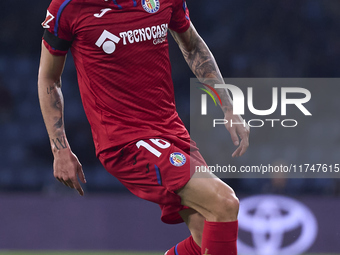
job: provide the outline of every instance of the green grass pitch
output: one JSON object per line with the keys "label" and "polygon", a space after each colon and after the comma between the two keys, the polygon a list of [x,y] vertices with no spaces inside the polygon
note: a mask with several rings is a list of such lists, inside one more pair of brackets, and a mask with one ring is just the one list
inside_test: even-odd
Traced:
{"label": "green grass pitch", "polygon": [[134,252],[118,251],[106,252],[92,251],[80,252],[60,251],[0,251],[0,255],[164,255],[165,251],[163,253],[157,252]]}
{"label": "green grass pitch", "polygon": [[[164,255],[164,252],[136,252],[116,251],[109,252],[89,251],[84,252],[58,251],[1,251],[0,249],[0,255]],[[306,255],[340,255],[340,254],[336,254],[332,253],[334,254],[303,254]]]}

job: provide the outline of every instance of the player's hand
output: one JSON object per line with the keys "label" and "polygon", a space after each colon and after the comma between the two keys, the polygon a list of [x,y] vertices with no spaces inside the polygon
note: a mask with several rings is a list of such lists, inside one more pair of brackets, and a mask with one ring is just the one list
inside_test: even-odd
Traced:
{"label": "player's hand", "polygon": [[[233,152],[232,157],[238,157],[243,155],[246,151],[249,146],[249,137],[250,129],[248,125],[243,119],[240,115],[233,115],[232,111],[229,111],[225,112],[225,119],[229,122],[225,124],[226,128],[229,132],[234,145],[239,147]],[[233,124],[231,125],[231,119]],[[234,124],[237,123],[239,124]]]}
{"label": "player's hand", "polygon": [[54,177],[59,181],[65,185],[71,188],[76,189],[81,196],[83,196],[84,192],[78,180],[78,176],[82,183],[86,183],[85,175],[84,175],[81,164],[76,156],[72,151],[68,149],[58,151],[54,156]]}

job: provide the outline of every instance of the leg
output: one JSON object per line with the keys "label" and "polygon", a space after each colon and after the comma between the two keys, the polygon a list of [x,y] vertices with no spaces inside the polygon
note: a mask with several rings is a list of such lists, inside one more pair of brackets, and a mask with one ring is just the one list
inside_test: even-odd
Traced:
{"label": "leg", "polygon": [[237,216],[239,207],[239,202],[233,190],[218,178],[212,174],[207,172],[208,173],[195,173],[188,183],[176,193],[182,198],[182,204],[195,210],[201,214],[207,221],[216,222],[228,222],[237,220]]}
{"label": "leg", "polygon": [[199,213],[196,211],[192,209],[187,209],[179,212],[179,213],[186,224],[187,225],[196,244],[201,247],[203,229],[204,225],[205,218]]}
{"label": "leg", "polygon": [[188,183],[182,188],[178,192],[182,199],[182,204],[194,209],[206,219],[202,237],[201,254],[218,255],[222,254],[229,255],[236,255],[237,251],[236,244],[238,227],[237,224],[237,218],[239,203],[234,191],[230,187],[210,173],[195,173]]}
{"label": "leg", "polygon": [[186,209],[179,212],[182,218],[187,225],[191,233],[191,236],[170,249],[165,255],[201,255],[201,250],[200,245],[201,247],[202,236],[204,224],[204,217],[194,210],[192,209]]}

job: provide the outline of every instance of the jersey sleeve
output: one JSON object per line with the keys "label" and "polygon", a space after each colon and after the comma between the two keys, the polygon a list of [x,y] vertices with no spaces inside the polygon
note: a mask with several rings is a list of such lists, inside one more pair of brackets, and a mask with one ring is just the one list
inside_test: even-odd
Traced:
{"label": "jersey sleeve", "polygon": [[68,51],[71,46],[73,37],[71,26],[72,22],[72,15],[69,15],[68,7],[72,0],[53,0],[48,8],[45,21],[41,25],[45,30],[43,36],[43,42],[44,44],[51,54],[55,55],[60,56],[66,55]]}
{"label": "jersey sleeve", "polygon": [[185,0],[173,0],[173,10],[172,15],[169,26],[170,29],[176,32],[181,33],[185,32],[189,27],[190,26],[190,22],[189,11]]}

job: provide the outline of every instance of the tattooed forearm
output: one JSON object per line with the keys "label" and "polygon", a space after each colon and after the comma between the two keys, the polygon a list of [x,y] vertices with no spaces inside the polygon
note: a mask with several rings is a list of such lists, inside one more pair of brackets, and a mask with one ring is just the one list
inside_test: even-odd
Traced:
{"label": "tattooed forearm", "polygon": [[54,144],[55,149],[59,150],[64,149],[68,148],[67,147],[66,139],[65,136],[59,136],[61,137],[53,138],[51,139],[53,144]]}
{"label": "tattooed forearm", "polygon": [[50,91],[51,98],[50,103],[51,101],[51,106],[55,109],[62,111],[63,107],[63,97],[61,91],[61,90],[56,87],[54,89]]}
{"label": "tattooed forearm", "polygon": [[62,127],[63,125],[63,121],[62,116],[54,125],[54,127],[58,129]]}
{"label": "tattooed forearm", "polygon": [[50,86],[48,87],[47,88],[47,94],[50,94],[48,95],[52,94],[53,89],[54,91],[55,86]]}
{"label": "tattooed forearm", "polygon": [[[216,84],[224,84],[224,81],[214,58],[208,47],[193,27],[190,27],[184,36],[171,32],[176,41],[179,45],[184,57],[190,68],[198,79],[203,83],[213,86]],[[216,89],[222,101],[221,107],[223,111],[230,110],[232,107],[232,101],[230,96],[226,89]]]}
{"label": "tattooed forearm", "polygon": [[64,126],[64,101],[61,89],[62,85],[61,78],[66,58],[67,57],[59,57],[50,55],[44,46],[42,46],[41,63],[40,61],[38,80],[38,93],[40,106],[43,117],[48,134],[51,147],[53,154],[69,149],[69,145],[66,136]]}
{"label": "tattooed forearm", "polygon": [[208,78],[210,83],[214,80],[219,83],[223,82],[223,80],[216,63],[214,58],[210,51],[202,39],[198,35],[196,31],[192,28],[189,28],[186,35],[185,41],[181,40],[178,35],[172,32],[172,34],[176,41],[179,45],[184,57],[188,64],[191,69],[198,79],[199,78],[204,84]]}
{"label": "tattooed forearm", "polygon": [[189,52],[183,51],[184,58],[185,58],[189,66],[195,75],[203,81],[201,82],[206,82],[206,79],[213,79],[217,81],[222,82],[220,75],[218,75],[218,71],[216,70],[217,66],[210,52],[204,44],[205,43],[198,41],[200,42],[197,42],[196,46],[193,51]]}
{"label": "tattooed forearm", "polygon": [[55,82],[47,87],[47,92],[48,96],[45,101],[49,107],[49,111],[45,113],[45,122],[50,123],[48,126],[48,132],[51,139],[51,144],[54,150],[59,150],[64,149],[68,146],[64,134],[63,108],[63,96],[60,87],[61,82]]}
{"label": "tattooed forearm", "polygon": [[51,95],[52,94],[54,89],[59,88],[61,88],[61,82],[60,80],[58,81],[53,83],[53,85],[47,87],[47,94]]}

